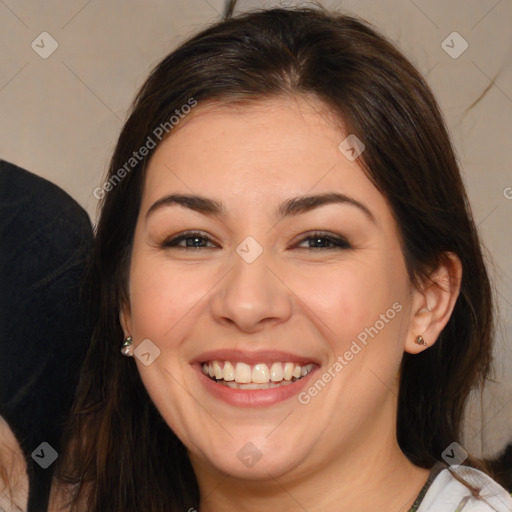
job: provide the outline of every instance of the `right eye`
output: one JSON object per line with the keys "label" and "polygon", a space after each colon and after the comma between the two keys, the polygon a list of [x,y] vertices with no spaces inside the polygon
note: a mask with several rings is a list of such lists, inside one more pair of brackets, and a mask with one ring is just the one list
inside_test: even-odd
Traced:
{"label": "right eye", "polygon": [[200,249],[205,249],[212,248],[205,245],[203,245],[209,242],[213,244],[209,238],[200,232],[186,232],[165,240],[161,245],[162,248],[168,248],[191,249],[195,250]]}

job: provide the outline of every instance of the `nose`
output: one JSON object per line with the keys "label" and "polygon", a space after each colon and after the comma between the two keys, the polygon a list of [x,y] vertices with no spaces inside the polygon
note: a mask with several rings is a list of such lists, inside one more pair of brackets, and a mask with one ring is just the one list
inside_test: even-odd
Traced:
{"label": "nose", "polygon": [[286,321],[290,318],[292,311],[292,293],[267,264],[264,252],[255,262],[247,263],[235,253],[234,258],[234,266],[221,282],[211,300],[211,311],[216,321],[228,326],[233,325],[246,332],[258,332],[271,325],[277,325]]}

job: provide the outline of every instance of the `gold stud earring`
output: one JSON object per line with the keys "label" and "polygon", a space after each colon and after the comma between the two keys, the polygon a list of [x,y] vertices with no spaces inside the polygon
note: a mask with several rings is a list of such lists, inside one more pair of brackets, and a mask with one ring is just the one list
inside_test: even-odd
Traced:
{"label": "gold stud earring", "polygon": [[423,346],[427,346],[428,344],[421,335],[418,335],[415,340],[416,343]]}

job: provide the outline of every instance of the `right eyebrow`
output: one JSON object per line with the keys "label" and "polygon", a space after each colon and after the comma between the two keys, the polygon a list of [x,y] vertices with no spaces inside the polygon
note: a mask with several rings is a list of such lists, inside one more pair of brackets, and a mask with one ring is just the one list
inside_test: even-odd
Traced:
{"label": "right eyebrow", "polygon": [[211,199],[195,195],[177,194],[170,194],[159,199],[149,208],[146,214],[146,220],[150,214],[151,214],[157,210],[167,206],[178,205],[198,212],[207,215],[211,215],[222,216],[224,213],[222,203]]}

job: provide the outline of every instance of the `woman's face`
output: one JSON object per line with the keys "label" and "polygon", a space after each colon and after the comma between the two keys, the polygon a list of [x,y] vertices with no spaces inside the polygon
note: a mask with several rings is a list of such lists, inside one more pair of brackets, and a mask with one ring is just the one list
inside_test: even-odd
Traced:
{"label": "woman's face", "polygon": [[138,356],[135,360],[146,389],[166,422],[187,446],[194,466],[254,479],[290,474],[302,475],[349,456],[364,456],[394,437],[397,391],[397,371],[406,344],[415,334],[411,327],[415,294],[406,271],[395,222],[387,202],[362,171],[356,158],[352,162],[338,146],[347,136],[329,118],[322,104],[312,98],[279,99],[241,107],[200,104],[157,149],[150,160],[134,240],[129,280],[129,305],[121,314],[125,334],[133,337]]}

